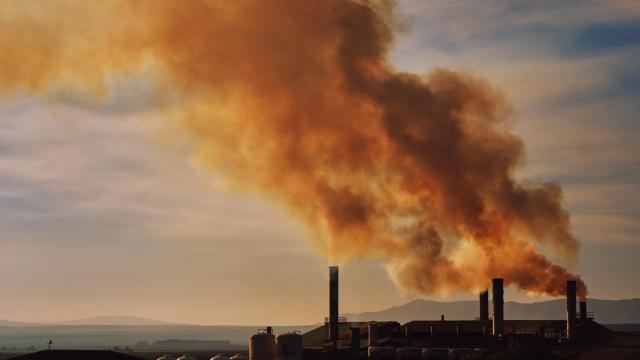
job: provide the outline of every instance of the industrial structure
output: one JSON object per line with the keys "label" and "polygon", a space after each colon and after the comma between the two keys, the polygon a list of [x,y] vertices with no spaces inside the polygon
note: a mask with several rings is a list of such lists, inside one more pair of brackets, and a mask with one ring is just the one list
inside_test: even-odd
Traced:
{"label": "industrial structure", "polygon": [[483,358],[486,354],[502,350],[515,342],[520,349],[529,347],[538,351],[548,351],[553,344],[573,344],[586,337],[591,330],[602,328],[592,320],[594,315],[587,313],[587,303],[583,298],[579,304],[579,314],[576,313],[577,282],[569,279],[566,284],[566,319],[550,320],[505,320],[504,307],[504,280],[499,278],[492,279],[492,315],[489,314],[489,290],[479,292],[479,314],[475,319],[463,320],[445,320],[444,315],[438,320],[415,320],[402,324],[392,321],[349,322],[344,318],[339,317],[339,303],[338,288],[339,276],[338,267],[330,266],[329,271],[329,315],[321,326],[304,334],[290,333],[274,336],[271,326],[250,337],[249,356],[250,360],[354,359],[359,358],[401,360]]}

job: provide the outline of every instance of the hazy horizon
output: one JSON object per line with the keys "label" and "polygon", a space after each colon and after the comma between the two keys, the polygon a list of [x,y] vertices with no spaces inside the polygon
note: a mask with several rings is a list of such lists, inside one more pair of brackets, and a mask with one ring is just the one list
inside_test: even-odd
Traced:
{"label": "hazy horizon", "polygon": [[[104,325],[126,326],[126,322],[135,321],[140,320],[140,324],[136,323],[132,326],[188,326],[192,325],[197,326],[265,326],[265,323],[214,323],[180,322],[170,321],[165,319],[144,317],[134,314],[98,314],[82,318],[69,318],[53,320],[24,322],[11,319],[0,318],[0,320],[19,323],[49,326],[50,325],[75,325],[79,326]],[[358,315],[385,311],[419,301],[423,301],[441,303],[458,303],[463,302],[475,304],[478,300],[475,298],[453,300],[437,299],[415,298],[404,302],[392,305],[386,308],[374,309],[370,311],[354,312],[340,311],[341,316]],[[552,298],[541,300],[532,297],[518,301],[505,299],[505,304],[536,304],[554,301],[564,302],[565,298]],[[271,325],[283,327],[290,326],[305,326],[319,324],[323,323],[322,319],[315,322],[303,323],[267,323]],[[608,299],[600,298],[589,298],[587,302],[594,301],[627,301],[640,300],[640,298]],[[90,321],[99,320],[95,323]],[[125,323],[118,322],[124,320]]]}
{"label": "hazy horizon", "polygon": [[[309,323],[287,323],[283,324],[263,323],[249,324],[221,323],[199,323],[173,322],[157,318],[147,318],[129,314],[112,314],[110,315],[99,315],[78,319],[60,319],[56,321],[38,322],[16,322],[16,324],[21,324],[37,326],[162,326],[204,326],[215,327],[219,326],[230,327],[257,327],[269,325],[281,327],[296,326],[311,326],[324,323],[320,321]],[[369,314],[383,313],[413,305],[417,302],[423,302],[447,305],[465,303],[470,305],[473,313],[466,317],[474,317],[477,306],[477,299],[443,301],[423,299],[414,299],[404,303],[395,305],[387,308],[358,313],[340,312],[341,316],[345,316],[348,321],[366,321],[370,318],[374,320],[398,320],[387,318],[379,319]],[[558,304],[558,310],[562,313],[564,309],[565,298],[529,302],[513,301],[506,300],[504,304],[521,305],[542,305],[550,302]],[[622,299],[593,299],[588,299],[589,311],[593,311],[593,301],[606,303],[624,301],[638,301],[640,298]],[[424,317],[416,315],[402,321],[437,319],[441,314],[439,309],[435,309],[435,315]],[[510,313],[509,318],[517,319],[530,317],[531,313],[524,317],[520,313],[516,314]],[[449,318],[462,319],[459,314],[446,312],[445,316]],[[618,316],[625,318],[628,323],[635,323],[632,315]],[[594,314],[601,320],[602,314],[596,310]],[[617,310],[613,308],[607,308],[608,313]],[[0,319],[2,321],[15,322],[10,319]],[[12,325],[0,323],[0,326],[10,326]],[[605,324],[611,323],[604,319]],[[562,318],[562,314],[556,317]],[[540,318],[535,316],[532,318]]]}

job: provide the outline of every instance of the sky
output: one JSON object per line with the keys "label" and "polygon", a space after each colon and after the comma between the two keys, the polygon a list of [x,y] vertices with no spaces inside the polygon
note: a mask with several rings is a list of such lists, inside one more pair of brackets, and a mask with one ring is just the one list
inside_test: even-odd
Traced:
{"label": "sky", "polygon": [[[55,93],[43,98],[21,92],[0,102],[0,319],[23,321],[56,321],[103,315],[134,315],[169,321],[203,324],[304,324],[321,322],[327,311],[328,258],[313,249],[307,229],[282,207],[259,195],[230,191],[216,174],[201,168],[185,148],[177,129],[157,121],[145,78],[133,78],[112,83],[112,95],[98,106],[78,93]],[[513,107],[512,130],[524,140],[527,161],[517,174],[520,179],[556,181],[561,184],[575,234],[582,244],[577,262],[567,265],[589,284],[591,297],[616,299],[640,297],[640,119],[640,62],[640,4],[636,1],[483,1],[437,1],[401,0],[396,39],[390,55],[392,64],[400,71],[424,74],[438,67],[464,71],[486,79],[506,93]],[[374,311],[406,302],[417,296],[395,286],[382,264],[363,257],[341,267],[341,312]],[[420,297],[442,300],[472,299],[474,294],[444,293]],[[545,300],[508,288],[506,300],[534,301]]]}

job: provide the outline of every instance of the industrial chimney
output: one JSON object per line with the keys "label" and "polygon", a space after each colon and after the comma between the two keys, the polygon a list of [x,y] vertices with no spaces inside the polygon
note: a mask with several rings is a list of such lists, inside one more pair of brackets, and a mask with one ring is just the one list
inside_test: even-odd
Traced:
{"label": "industrial chimney", "polygon": [[567,340],[571,341],[575,340],[576,322],[576,299],[577,285],[576,281],[572,280],[568,280],[566,283],[567,310],[567,335]]}
{"label": "industrial chimney", "polygon": [[488,290],[485,290],[479,293],[479,320],[484,322],[488,321],[489,317],[489,295]]}
{"label": "industrial chimney", "polygon": [[493,287],[492,291],[493,301],[493,335],[497,336],[503,334],[504,318],[504,314],[503,283],[504,283],[503,279],[499,278],[500,279],[493,279],[492,282]]}
{"label": "industrial chimney", "polygon": [[339,306],[338,287],[339,289],[338,270],[338,266],[330,266],[329,269],[330,282],[329,287],[330,287],[329,292],[329,338],[334,345],[337,346],[339,327],[338,319],[339,309],[338,304]]}
{"label": "industrial chimney", "polygon": [[588,319],[587,308],[587,304],[586,300],[581,300],[579,303],[579,313],[580,319],[581,321],[585,321]]}

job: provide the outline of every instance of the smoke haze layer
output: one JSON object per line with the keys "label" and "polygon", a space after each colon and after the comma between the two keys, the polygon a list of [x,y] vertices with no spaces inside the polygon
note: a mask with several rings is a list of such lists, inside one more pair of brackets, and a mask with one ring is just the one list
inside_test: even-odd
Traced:
{"label": "smoke haze layer", "polygon": [[[0,95],[9,96],[21,91],[45,95],[68,88],[98,98],[106,96],[112,77],[141,74],[155,78],[158,110],[191,134],[194,155],[202,165],[224,175],[237,189],[264,194],[281,203],[310,228],[315,245],[335,262],[355,257],[374,257],[385,263],[397,285],[419,293],[462,290],[475,292],[488,286],[494,276],[531,293],[558,295],[565,293],[565,280],[578,279],[579,296],[586,296],[587,288],[579,278],[542,254],[540,248],[567,262],[576,257],[579,245],[571,233],[568,213],[561,206],[561,189],[557,184],[516,181],[514,173],[524,157],[523,143],[506,127],[510,109],[503,94],[480,78],[439,68],[424,76],[394,71],[386,58],[394,36],[387,20],[393,18],[393,3],[337,0],[313,1],[286,0],[271,2],[258,0],[218,1],[60,1],[53,3],[8,0],[0,8],[0,48],[4,55],[0,60]],[[165,105],[165,92],[176,94],[180,101]]]}

